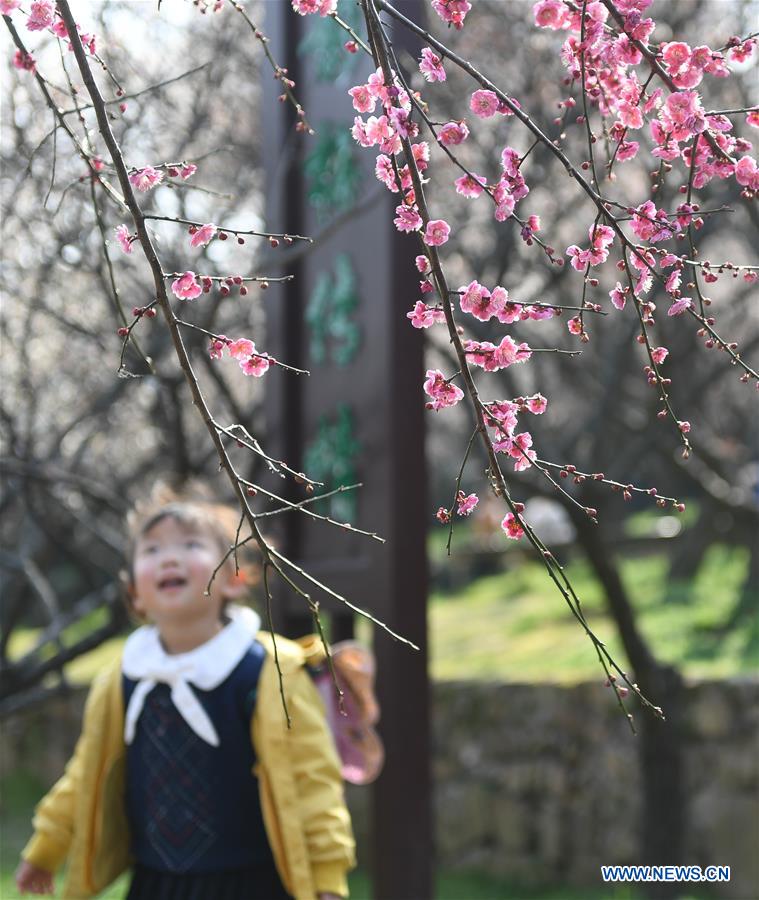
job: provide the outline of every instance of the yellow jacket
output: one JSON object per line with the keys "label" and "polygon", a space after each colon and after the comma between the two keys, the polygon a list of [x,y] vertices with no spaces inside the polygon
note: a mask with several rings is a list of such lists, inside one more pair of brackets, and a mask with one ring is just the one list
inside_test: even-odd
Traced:
{"label": "yellow jacket", "polygon": [[[258,760],[256,767],[263,817],[278,872],[286,889],[298,900],[312,900],[320,891],[348,895],[346,873],[354,864],[354,844],[349,815],[345,805],[338,758],[325,720],[322,702],[303,664],[317,654],[315,646],[276,638],[277,651],[291,728],[287,727],[281,699],[279,677],[273,656],[273,642],[270,633],[262,632],[257,636],[268,652],[260,676],[251,732]],[[34,835],[22,853],[27,862],[53,872],[69,857],[63,898],[89,898],[101,892],[130,865],[130,840],[124,800],[126,767],[122,679],[120,660],[96,678],[86,702],[82,733],[64,774],[35,809]]]}

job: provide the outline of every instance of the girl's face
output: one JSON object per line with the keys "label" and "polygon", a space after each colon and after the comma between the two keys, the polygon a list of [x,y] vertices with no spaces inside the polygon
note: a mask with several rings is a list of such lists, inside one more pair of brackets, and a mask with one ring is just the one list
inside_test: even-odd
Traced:
{"label": "girl's face", "polygon": [[160,627],[162,623],[174,625],[207,617],[212,609],[220,619],[222,605],[229,592],[231,577],[229,566],[224,566],[216,575],[210,589],[210,596],[205,596],[209,581],[224,552],[215,537],[202,529],[185,525],[168,515],[139,537],[136,544],[133,565],[134,608],[139,613]]}

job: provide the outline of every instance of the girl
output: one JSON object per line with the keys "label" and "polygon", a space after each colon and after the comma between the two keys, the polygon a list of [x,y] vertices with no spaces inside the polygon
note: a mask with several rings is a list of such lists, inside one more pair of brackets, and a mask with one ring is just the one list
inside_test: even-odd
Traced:
{"label": "girl", "polygon": [[54,871],[68,858],[63,897],[86,898],[97,894],[133,863],[128,900],[327,900],[347,895],[346,873],[354,865],[354,846],[337,756],[321,702],[305,665],[314,661],[299,644],[276,637],[278,659],[291,727],[287,726],[273,654],[274,636],[258,630],[261,621],[252,610],[228,605],[244,594],[247,584],[229,559],[208,583],[234,537],[235,513],[209,502],[176,498],[136,510],[131,517],[128,590],[133,611],[150,623],[128,637],[121,660],[94,681],[86,706],[82,734],[64,775],[36,808],[33,837],[23,852],[16,878],[20,893],[52,894]]}

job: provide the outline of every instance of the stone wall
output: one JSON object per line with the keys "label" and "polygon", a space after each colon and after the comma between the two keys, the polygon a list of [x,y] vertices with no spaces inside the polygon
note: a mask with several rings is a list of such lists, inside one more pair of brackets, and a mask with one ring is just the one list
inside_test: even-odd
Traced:
{"label": "stone wall", "polygon": [[[591,886],[600,884],[600,864],[639,864],[642,797],[637,737],[632,736],[608,689],[596,684],[569,686],[468,683],[438,683],[434,689],[434,762],[437,841],[441,866],[476,867],[527,884],[546,883]],[[687,729],[685,756],[687,795],[686,864],[731,866],[731,883],[713,887],[715,896],[754,900],[759,898],[759,682],[745,680],[691,684],[686,693],[684,716]]]}
{"label": "stone wall", "polygon": [[[563,686],[447,682],[433,687],[435,808],[439,868],[477,868],[526,885],[559,884],[599,886],[601,864],[633,864],[640,862],[641,781],[637,743],[607,690],[597,684]],[[759,899],[759,682],[746,680],[692,683],[686,693],[687,746],[685,752],[687,798],[686,864],[731,866],[731,883],[713,886],[714,896],[747,900]],[[45,708],[4,722],[0,775],[22,768],[49,782],[60,772],[77,736],[83,696],[53,700]],[[360,845],[367,846],[369,790],[355,788],[348,792]]]}

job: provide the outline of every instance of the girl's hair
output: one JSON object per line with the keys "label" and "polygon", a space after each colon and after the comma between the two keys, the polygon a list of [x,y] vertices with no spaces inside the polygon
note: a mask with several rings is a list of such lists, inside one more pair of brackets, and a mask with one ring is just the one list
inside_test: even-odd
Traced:
{"label": "girl's hair", "polygon": [[[186,528],[203,532],[212,536],[219,547],[220,556],[228,551],[231,546],[248,536],[249,532],[243,528],[238,535],[240,513],[230,505],[218,502],[206,486],[198,482],[191,482],[179,492],[164,482],[157,482],[146,496],[137,501],[127,515],[127,570],[121,572],[121,581],[125,591],[126,605],[131,615],[136,615],[132,600],[134,555],[139,539],[165,518],[170,518]],[[225,564],[233,568],[237,563],[237,576],[252,587],[258,580],[258,568],[251,559],[250,545],[238,548],[236,556],[230,555]]]}

